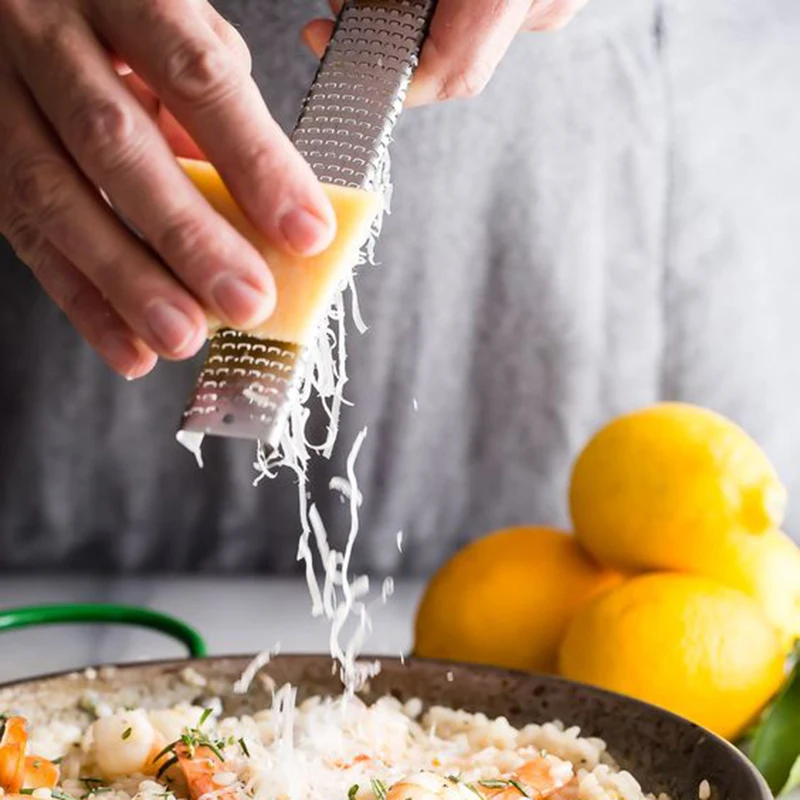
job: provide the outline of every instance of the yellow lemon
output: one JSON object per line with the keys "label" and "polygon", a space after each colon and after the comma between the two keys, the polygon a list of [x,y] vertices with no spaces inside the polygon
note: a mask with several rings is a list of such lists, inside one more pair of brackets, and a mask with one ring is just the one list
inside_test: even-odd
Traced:
{"label": "yellow lemon", "polygon": [[594,436],[576,461],[570,487],[570,506],[577,538],[599,562],[630,571],[673,570],[709,576],[742,591],[759,601],[769,618],[783,633],[787,648],[800,632],[800,551],[785,535],[773,529],[782,522],[786,493],[765,453],[740,428],[719,414],[689,404],[663,403],[617,418]]}
{"label": "yellow lemon", "polygon": [[571,616],[594,594],[619,582],[622,577],[596,565],[567,533],[544,527],[519,527],[500,531],[470,544],[461,550],[436,573],[425,592],[416,616],[414,654],[418,656],[487,664],[532,671],[549,672],[555,671],[559,644]]}
{"label": "yellow lemon", "polygon": [[790,651],[795,640],[800,638],[800,548],[781,531],[769,531],[765,535],[756,537],[733,530],[704,550],[687,545],[679,560],[683,571],[714,578],[727,586],[742,591],[757,601],[768,618],[781,634],[785,652]]}
{"label": "yellow lemon", "polygon": [[657,573],[634,578],[593,600],[573,618],[560,649],[560,670],[564,676],[642,699],[682,715],[730,740],[743,731],[778,689],[784,677],[784,653],[777,634],[753,599],[707,578],[673,573]]}

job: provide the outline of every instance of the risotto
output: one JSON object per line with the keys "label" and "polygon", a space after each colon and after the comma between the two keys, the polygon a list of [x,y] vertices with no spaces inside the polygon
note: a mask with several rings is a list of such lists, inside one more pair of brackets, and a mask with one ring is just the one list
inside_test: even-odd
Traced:
{"label": "risotto", "polygon": [[482,714],[439,707],[424,709],[421,702],[384,697],[369,705],[354,697],[325,698],[313,697],[295,705],[296,691],[287,685],[275,691],[272,706],[247,716],[225,717],[213,709],[185,704],[162,710],[108,709],[85,729],[61,721],[28,730],[22,717],[6,717],[0,753],[0,783],[6,795],[32,795],[39,800],[284,800],[538,800],[650,800],[633,775],[617,767],[602,740],[580,736],[580,731],[555,722],[514,727],[504,718],[490,719]]}

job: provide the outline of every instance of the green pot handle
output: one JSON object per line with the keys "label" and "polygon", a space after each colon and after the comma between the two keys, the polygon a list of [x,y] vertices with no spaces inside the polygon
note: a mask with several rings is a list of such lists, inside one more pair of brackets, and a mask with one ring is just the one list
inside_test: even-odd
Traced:
{"label": "green pot handle", "polygon": [[181,642],[187,649],[191,657],[206,657],[208,648],[200,634],[187,624],[171,616],[145,608],[112,604],[58,604],[26,607],[12,609],[0,610],[0,632],[41,625],[86,623],[119,624],[146,628],[158,631]]}

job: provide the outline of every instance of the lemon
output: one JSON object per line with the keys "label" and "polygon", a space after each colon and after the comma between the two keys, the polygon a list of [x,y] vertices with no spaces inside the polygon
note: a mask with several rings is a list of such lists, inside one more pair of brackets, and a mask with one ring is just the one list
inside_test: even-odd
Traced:
{"label": "lemon", "polygon": [[663,403],[617,418],[594,436],[576,461],[570,487],[570,507],[577,539],[599,562],[629,571],[674,570],[713,577],[731,587],[739,589],[756,599],[783,636],[787,649],[800,633],[800,551],[783,533],[774,530],[782,521],[787,494],[767,456],[743,430],[719,414],[687,404]]}
{"label": "lemon", "polygon": [[597,566],[567,533],[545,527],[518,527],[497,532],[464,547],[436,573],[425,592],[416,616],[414,653],[418,656],[487,664],[532,671],[550,672],[555,671],[559,644],[570,619],[589,597],[621,581],[620,576]]}
{"label": "lemon", "polygon": [[587,604],[571,621],[560,651],[560,670],[564,676],[642,699],[688,718],[730,740],[743,731],[778,689],[784,677],[784,653],[778,636],[755,601],[744,594],[703,577],[670,573],[656,573],[631,579]]}
{"label": "lemon", "polygon": [[757,601],[768,618],[780,633],[787,653],[792,649],[795,640],[800,639],[800,548],[781,531],[769,531],[765,535],[757,537],[733,531],[704,550],[693,547],[689,541],[679,559],[681,570],[716,579],[727,586],[744,592]]}

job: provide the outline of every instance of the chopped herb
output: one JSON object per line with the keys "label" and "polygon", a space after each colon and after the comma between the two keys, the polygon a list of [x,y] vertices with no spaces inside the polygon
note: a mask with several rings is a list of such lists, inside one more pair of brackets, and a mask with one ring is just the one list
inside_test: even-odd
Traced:
{"label": "chopped herb", "polygon": [[488,779],[484,780],[478,781],[478,785],[491,789],[502,789],[512,787],[518,790],[522,796],[526,797],[530,797],[530,796],[523,786],[516,779]]}
{"label": "chopped herb", "polygon": [[[243,737],[238,740],[238,743],[245,757],[250,758],[250,753]],[[356,785],[356,792],[358,787]]]}
{"label": "chopped herb", "polygon": [[[164,757],[171,754],[175,757],[170,762],[170,766],[177,760],[176,749],[180,744],[184,746],[190,758],[194,757],[197,748],[204,747],[208,748],[220,762],[224,762],[225,758],[222,752],[225,742],[221,739],[213,741],[198,727],[193,729],[187,728],[180,738],[169,744],[151,760],[154,764]],[[206,709],[199,723],[202,724],[211,712],[210,708]],[[161,770],[168,769],[165,765]]]}
{"label": "chopped herb", "polygon": [[165,756],[171,753],[174,753],[174,748],[178,742],[176,741],[169,744],[152,759],[152,763],[155,763],[162,759]]}
{"label": "chopped herb", "polygon": [[59,765],[63,762],[64,756],[59,756],[58,758],[54,759],[53,758],[51,763],[55,765]]}
{"label": "chopped herb", "polygon": [[74,798],[67,794],[54,788],[51,792],[51,797],[54,800],[74,800]]}
{"label": "chopped herb", "polygon": [[129,727],[125,729],[125,730],[122,734],[122,740],[126,740],[130,738],[133,732],[131,727]]}
{"label": "chopped herb", "polygon": [[33,760],[32,765],[33,769],[37,770],[41,768],[42,764],[42,760],[37,758]]}
{"label": "chopped herb", "polygon": [[212,708],[207,707],[203,712],[199,720],[197,728],[202,728],[203,725],[207,720],[212,713]]}
{"label": "chopped herb", "polygon": [[359,789],[359,784],[353,784],[348,791],[348,800],[355,800]]}
{"label": "chopped herb", "polygon": [[377,800],[386,800],[387,796],[387,789],[385,784],[381,780],[377,779],[371,779],[371,784],[373,792]]}
{"label": "chopped herb", "polygon": [[105,781],[102,779],[94,777],[83,777],[79,780],[84,783],[87,787],[91,787],[93,785],[104,785]]}
{"label": "chopped herb", "polygon": [[160,779],[166,771],[178,763],[179,760],[177,756],[173,756],[173,757],[163,764],[159,769],[156,775],[156,780]]}
{"label": "chopped herb", "polygon": [[32,795],[34,790],[35,789],[29,788],[23,788],[19,790],[19,794],[26,795]]}

